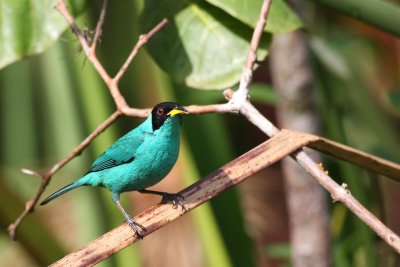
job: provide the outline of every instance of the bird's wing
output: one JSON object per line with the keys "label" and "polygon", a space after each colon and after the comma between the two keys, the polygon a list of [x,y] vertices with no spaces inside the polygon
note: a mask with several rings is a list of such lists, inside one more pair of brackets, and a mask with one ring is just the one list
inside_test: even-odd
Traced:
{"label": "bird's wing", "polygon": [[146,134],[140,128],[136,128],[122,137],[118,140],[95,160],[92,165],[88,172],[96,172],[107,169],[112,168],[119,165],[129,163],[133,161],[135,157],[134,156],[137,149],[143,142],[146,136]]}

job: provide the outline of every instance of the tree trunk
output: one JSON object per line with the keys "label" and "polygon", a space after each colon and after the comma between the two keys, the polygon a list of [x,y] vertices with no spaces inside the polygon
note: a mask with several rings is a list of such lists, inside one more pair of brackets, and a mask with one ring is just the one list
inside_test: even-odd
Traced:
{"label": "tree trunk", "polygon": [[[308,266],[306,267],[316,266],[321,267],[330,265],[329,254],[328,212],[326,198],[323,188],[291,159],[286,159],[282,162],[289,217],[290,236],[292,248],[292,258],[293,266],[297,267]],[[277,114],[281,129],[284,128],[318,134],[319,122],[314,103],[313,86],[313,75],[305,36],[301,30],[289,33],[274,36],[271,51],[270,64],[273,83],[278,92],[280,99],[277,108]],[[319,161],[317,154],[312,157]]]}

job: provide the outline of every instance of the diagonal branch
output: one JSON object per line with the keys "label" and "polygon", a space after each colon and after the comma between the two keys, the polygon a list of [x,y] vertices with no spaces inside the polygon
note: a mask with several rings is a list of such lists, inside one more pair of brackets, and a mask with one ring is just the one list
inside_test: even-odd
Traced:
{"label": "diagonal branch", "polygon": [[100,37],[102,33],[105,17],[107,5],[107,0],[103,0],[103,2],[100,14],[99,19],[97,23],[94,38],[90,49],[95,53],[97,47],[97,43],[99,42]]}
{"label": "diagonal branch", "polygon": [[[112,79],[98,59],[94,50],[90,49],[90,45],[87,40],[82,33],[82,32],[77,25],[72,15],[71,15],[65,2],[65,0],[59,0],[56,5],[55,8],[66,20],[72,30],[76,35],[80,44],[88,59],[90,60],[97,71],[106,84],[109,85]],[[120,93],[118,87],[114,86],[109,88],[112,96],[116,102],[117,105],[126,106],[126,102],[124,98]],[[99,21],[98,25],[103,25]],[[96,30],[96,32],[101,30]]]}
{"label": "diagonal branch", "polygon": [[115,83],[118,83],[119,81],[126,71],[128,67],[139,50],[145,44],[152,38],[152,36],[168,23],[168,19],[163,19],[159,24],[154,27],[151,31],[144,35],[139,35],[139,40],[134,47],[131,53],[125,62],[116,75],[113,79]]}
{"label": "diagonal branch", "polygon": [[239,88],[235,94],[235,99],[238,98],[240,102],[248,99],[249,86],[252,80],[253,69],[256,61],[256,55],[257,51],[262,35],[264,29],[266,24],[266,20],[269,12],[270,5],[272,0],[264,0],[262,5],[257,23],[253,33],[245,65],[242,74],[240,81]]}
{"label": "diagonal branch", "polygon": [[267,0],[269,1],[263,1],[263,3],[260,12],[259,18],[253,33],[252,39],[251,40],[246,63],[244,67],[244,68],[252,71],[255,63],[256,61],[256,53],[265,27],[269,10],[271,4],[271,0]]}
{"label": "diagonal branch", "polygon": [[[172,209],[170,204],[158,204],[136,216],[135,220],[144,225],[148,231],[142,233],[146,236],[159,229],[200,205],[214,198],[226,190],[251,177],[257,172],[294,153],[302,157],[300,151],[304,146],[318,143],[320,148],[327,149],[319,142],[333,142],[318,136],[286,130],[282,130],[273,137],[205,177],[178,193],[185,197],[186,213],[178,209]],[[80,249],[68,255],[51,265],[52,267],[63,266],[73,263],[74,266],[92,266],[107,258],[138,240],[127,223],[112,230]],[[387,242],[400,253],[400,238],[383,224],[370,212],[363,207],[350,193],[348,189],[335,183],[331,178],[326,179],[325,172],[318,167],[311,171],[330,189],[335,200],[343,202],[350,208],[356,210],[355,214],[363,220]],[[383,162],[384,166],[390,169],[400,178],[400,167],[394,168],[390,162]],[[367,154],[353,149],[353,153],[361,156]],[[338,145],[337,149],[341,151],[346,149]],[[306,166],[313,166],[312,161]]]}
{"label": "diagonal branch", "polygon": [[157,25],[148,33],[140,36],[139,40],[134,47],[131,53],[117,74],[116,77],[112,78],[105,69],[97,57],[95,50],[97,46],[96,44],[102,30],[103,22],[104,24],[106,1],[103,4],[99,20],[97,24],[94,41],[91,47],[88,42],[77,25],[64,0],[58,0],[58,1],[55,7],[58,12],[64,17],[74,33],[75,33],[88,59],[90,60],[102,79],[106,83],[113,98],[117,108],[122,113],[129,112],[129,114],[133,114],[140,117],[145,114],[142,110],[129,107],[124,97],[121,93],[118,84],[121,78],[125,73],[128,67],[139,50],[147,41],[163,27],[169,22],[165,19]]}
{"label": "diagonal branch", "polygon": [[24,211],[18,217],[15,222],[9,225],[8,230],[9,235],[12,240],[16,240],[16,231],[18,227],[28,214],[33,211],[44,191],[55,173],[83,151],[91,142],[94,138],[101,134],[104,130],[118,119],[121,115],[120,111],[116,111],[105,121],[101,124],[87,137],[64,158],[54,165],[49,169],[43,173],[39,173],[31,170],[23,169],[22,170],[23,173],[35,176],[38,176],[42,178],[41,183],[37,192],[31,199],[26,202]]}

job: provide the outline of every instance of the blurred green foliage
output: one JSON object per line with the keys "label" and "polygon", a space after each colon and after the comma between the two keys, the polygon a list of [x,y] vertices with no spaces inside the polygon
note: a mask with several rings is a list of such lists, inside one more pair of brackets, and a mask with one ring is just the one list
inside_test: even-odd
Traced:
{"label": "blurred green foliage", "polygon": [[[5,229],[23,208],[23,203],[34,194],[39,184],[38,179],[17,172],[22,166],[38,170],[45,169],[64,157],[114,111],[115,106],[106,87],[91,65],[84,57],[74,36],[67,30],[58,41],[42,54],[10,65],[0,71],[0,186],[1,260],[13,259],[13,266],[44,266],[87,243],[123,221],[112,203],[109,192],[99,189],[80,189],[48,207],[38,208],[23,223],[18,231],[19,243],[9,243]],[[399,67],[400,50],[398,40],[383,32],[338,15],[314,5],[315,15],[305,20],[313,22],[305,26],[310,34],[310,45],[314,62],[319,110],[324,127],[324,136],[399,163]],[[212,114],[187,118],[183,124],[184,135],[180,160],[182,181],[187,185],[221,166],[264,139],[257,130],[244,123],[242,118],[229,115]],[[201,244],[201,257],[207,266],[254,266],[259,261],[255,258],[254,245],[256,241],[249,237],[249,224],[242,207],[242,196],[234,188],[193,212],[194,227]],[[215,103],[225,101],[220,90],[198,90],[179,83],[168,75],[176,57],[159,47],[159,55],[151,55],[169,60],[161,64],[168,73],[162,71],[145,50],[141,51],[121,81],[120,87],[129,104],[136,107],[149,107],[161,101],[179,101],[182,105]],[[356,217],[340,205],[332,205],[331,215],[332,255],[334,266],[397,266],[400,258]],[[394,230],[400,232],[400,217],[395,213],[399,197],[397,184],[331,158],[327,158],[329,173],[340,182],[345,182],[356,197]],[[109,3],[104,29],[99,46],[98,56],[110,74],[116,73],[140,35],[139,16],[142,4],[135,0],[121,4]],[[118,121],[93,142],[85,152],[56,174],[46,192],[51,192],[75,179],[85,172],[91,161],[116,139],[139,123],[139,119],[125,118]],[[213,23],[219,23],[220,16],[245,30],[246,42],[251,36],[251,23],[246,16],[238,17],[225,5],[229,1],[208,1],[200,4],[195,1],[185,1],[191,8],[196,7],[203,12],[201,18],[212,17]],[[271,107],[279,103],[273,88],[269,87],[268,70],[262,65],[256,72],[256,80],[251,89],[251,98],[267,116],[272,117]],[[100,266],[142,266],[144,260],[138,243],[105,260]],[[269,244],[266,237],[257,237],[264,240],[266,258],[279,260],[272,262],[278,266],[289,266],[290,244]],[[77,21],[81,27],[94,28],[101,3],[91,3]],[[222,54],[221,47],[217,46],[198,51],[203,66],[219,69],[209,57],[217,52]],[[0,29],[12,30],[4,21],[4,12],[10,1],[0,1]],[[12,54],[4,54],[8,38],[0,40],[0,59],[7,58]],[[242,59],[247,55],[247,46],[241,46],[234,54]],[[290,13],[293,29],[301,25],[294,13]],[[231,65],[223,60],[222,65],[235,68],[235,73],[240,73],[241,64]],[[32,50],[25,49],[11,60],[16,60]],[[238,74],[234,78],[221,75],[223,79],[230,78],[227,84],[237,82]],[[175,71],[185,79],[186,71],[175,67]],[[208,89],[222,87],[210,82]],[[228,33],[243,37],[241,31]],[[200,35],[194,29],[191,35]],[[148,48],[155,47],[157,39]],[[152,28],[151,22],[144,29]],[[51,44],[46,41],[43,49]],[[162,9],[157,17],[163,17]],[[149,16],[148,21],[157,22]],[[232,47],[236,42],[233,35]],[[180,51],[192,55],[190,51]],[[245,1],[232,1],[239,4]],[[266,41],[264,56],[268,45]]]}
{"label": "blurred green foliage", "polygon": [[[297,14],[293,12],[286,2],[282,0],[273,0],[271,4],[268,16],[268,23],[264,30],[271,33],[283,33],[293,31],[300,27],[303,24]],[[206,1],[222,9],[227,13],[253,28],[255,27],[258,20],[261,7],[263,2],[262,0],[246,1],[248,0],[208,0]]]}
{"label": "blurred green foliage", "polygon": [[[20,59],[27,55],[34,54],[42,52],[58,39],[67,26],[66,21],[54,11],[54,7],[58,0],[47,0],[49,1],[35,0],[31,1],[27,0],[20,0],[16,1],[2,0],[0,3],[0,36],[0,69],[7,65]],[[87,1],[81,1],[67,0],[66,2],[70,4],[72,13],[75,15],[81,14],[86,7]]]}

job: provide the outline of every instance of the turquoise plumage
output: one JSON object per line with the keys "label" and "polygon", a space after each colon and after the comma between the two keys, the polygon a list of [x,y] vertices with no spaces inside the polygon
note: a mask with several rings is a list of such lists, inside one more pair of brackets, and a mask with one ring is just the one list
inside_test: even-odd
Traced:
{"label": "turquoise plumage", "polygon": [[112,193],[112,199],[123,214],[126,220],[133,229],[138,237],[142,237],[139,231],[138,227],[145,229],[144,227],[132,219],[124,210],[119,201],[120,194],[127,191],[138,191],[142,193],[158,194],[162,196],[164,200],[171,200],[175,208],[179,204],[184,210],[184,206],[181,201],[182,197],[177,194],[171,194],[163,192],[148,190],[146,188],[152,186],[162,180],[170,171],[178,158],[180,142],[180,126],[183,114],[189,114],[186,110],[178,104],[173,102],[164,102],[155,106],[146,120],[140,125],[118,140],[95,160],[86,174],[76,181],[62,188],[45,199],[40,205],[44,205],[55,198],[73,189],[83,185],[107,187]]}

